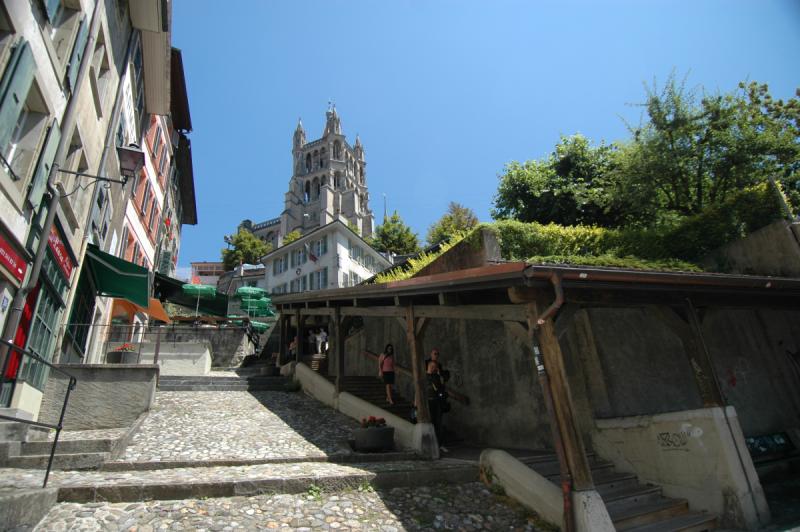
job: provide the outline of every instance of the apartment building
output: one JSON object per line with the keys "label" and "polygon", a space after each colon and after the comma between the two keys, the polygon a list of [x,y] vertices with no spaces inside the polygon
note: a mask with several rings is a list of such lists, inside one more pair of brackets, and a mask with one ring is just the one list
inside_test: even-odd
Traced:
{"label": "apartment building", "polygon": [[[130,297],[147,306],[149,270],[118,258],[128,252],[124,245],[128,205],[135,202],[135,186],[149,171],[161,180],[152,145],[144,146],[154,123],[165,124],[171,112],[170,0],[105,1],[81,0],[6,0],[0,7],[0,213],[0,321],[5,339],[48,360],[88,361],[88,348],[96,331],[89,327],[110,321],[113,297]],[[6,368],[0,388],[0,410],[35,419],[48,375],[46,366],[0,348],[0,361]],[[170,195],[162,193],[154,212],[163,219]],[[158,238],[149,257],[144,256],[148,268],[154,265]],[[172,147],[173,127],[160,139]],[[109,265],[114,271],[126,272],[115,278],[101,270]],[[152,224],[159,231],[164,223]]]}

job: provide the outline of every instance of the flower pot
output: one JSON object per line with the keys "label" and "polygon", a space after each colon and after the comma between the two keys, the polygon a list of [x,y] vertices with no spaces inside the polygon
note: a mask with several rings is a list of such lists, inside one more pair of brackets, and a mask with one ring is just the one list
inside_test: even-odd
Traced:
{"label": "flower pot", "polygon": [[111,351],[107,352],[106,359],[106,363],[113,364],[137,364],[139,354],[135,352],[121,351]]}
{"label": "flower pot", "polygon": [[394,435],[394,427],[385,426],[379,427],[357,428],[353,430],[354,443],[354,447],[357,452],[372,452],[389,451],[393,449],[394,445],[393,437]]}

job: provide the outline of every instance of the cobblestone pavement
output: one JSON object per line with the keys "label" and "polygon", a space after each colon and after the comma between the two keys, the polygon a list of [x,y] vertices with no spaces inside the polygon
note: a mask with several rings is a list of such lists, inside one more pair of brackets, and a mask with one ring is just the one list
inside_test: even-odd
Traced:
{"label": "cobblestone pavement", "polygon": [[525,514],[506,505],[477,482],[463,485],[389,489],[374,491],[368,487],[332,493],[321,492],[313,489],[304,494],[286,495],[264,495],[249,497],[214,498],[200,500],[158,501],[130,503],[93,503],[85,504],[63,503],[55,506],[37,527],[36,531],[96,530],[152,532],[158,530],[193,530],[204,531],[281,529],[302,531],[319,530],[373,530],[382,532],[429,530],[519,530],[530,531],[537,530]]}
{"label": "cobblestone pavement", "polygon": [[133,438],[122,457],[121,461],[196,461],[234,459],[295,459],[323,457],[340,450],[342,445],[350,436],[355,421],[301,394],[277,392],[214,391],[210,392],[157,392],[155,406]]}
{"label": "cobblestone pavement", "polygon": [[[367,480],[377,473],[394,471],[425,472],[432,470],[445,470],[463,467],[462,461],[440,460],[432,462],[414,460],[404,461],[345,464],[322,462],[271,463],[243,466],[189,467],[158,470],[94,471],[56,470],[51,472],[48,486],[55,487],[172,484],[238,482],[276,479],[286,480],[310,477],[335,484],[337,479],[342,479],[342,483],[347,484],[353,481]],[[0,470],[0,488],[5,487],[31,488],[40,486],[44,474],[43,470],[5,468]]]}

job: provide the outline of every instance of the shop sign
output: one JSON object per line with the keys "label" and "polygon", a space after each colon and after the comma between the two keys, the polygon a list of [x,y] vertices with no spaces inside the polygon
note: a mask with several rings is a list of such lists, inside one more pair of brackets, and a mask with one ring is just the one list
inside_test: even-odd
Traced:
{"label": "shop sign", "polygon": [[75,265],[70,258],[66,248],[55,227],[52,227],[48,240],[49,246],[60,268],[66,279],[70,279],[70,277]]}
{"label": "shop sign", "polygon": [[0,264],[16,279],[20,282],[23,281],[28,265],[24,260],[13,248],[10,243],[1,236],[0,237]]}

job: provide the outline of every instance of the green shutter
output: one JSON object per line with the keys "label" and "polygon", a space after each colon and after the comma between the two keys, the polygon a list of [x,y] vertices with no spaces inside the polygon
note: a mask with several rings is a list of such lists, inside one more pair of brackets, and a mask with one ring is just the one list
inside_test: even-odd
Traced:
{"label": "green shutter", "polygon": [[28,200],[34,209],[38,210],[42,200],[61,136],[58,120],[54,119],[48,132],[46,141],[40,155],[30,187]]}
{"label": "green shutter", "polygon": [[14,50],[12,54],[0,85],[0,150],[8,144],[27,96],[34,77],[34,62],[32,53],[27,42],[21,41]]}
{"label": "green shutter", "polygon": [[79,68],[83,58],[88,36],[88,26],[86,17],[84,15],[81,20],[76,41],[72,51],[67,74],[68,85],[71,92],[75,93],[76,89],[75,86],[77,79]]}
{"label": "green shutter", "polygon": [[55,18],[58,12],[58,8],[61,4],[61,0],[43,0],[44,8],[47,16],[52,25],[55,23]]}

